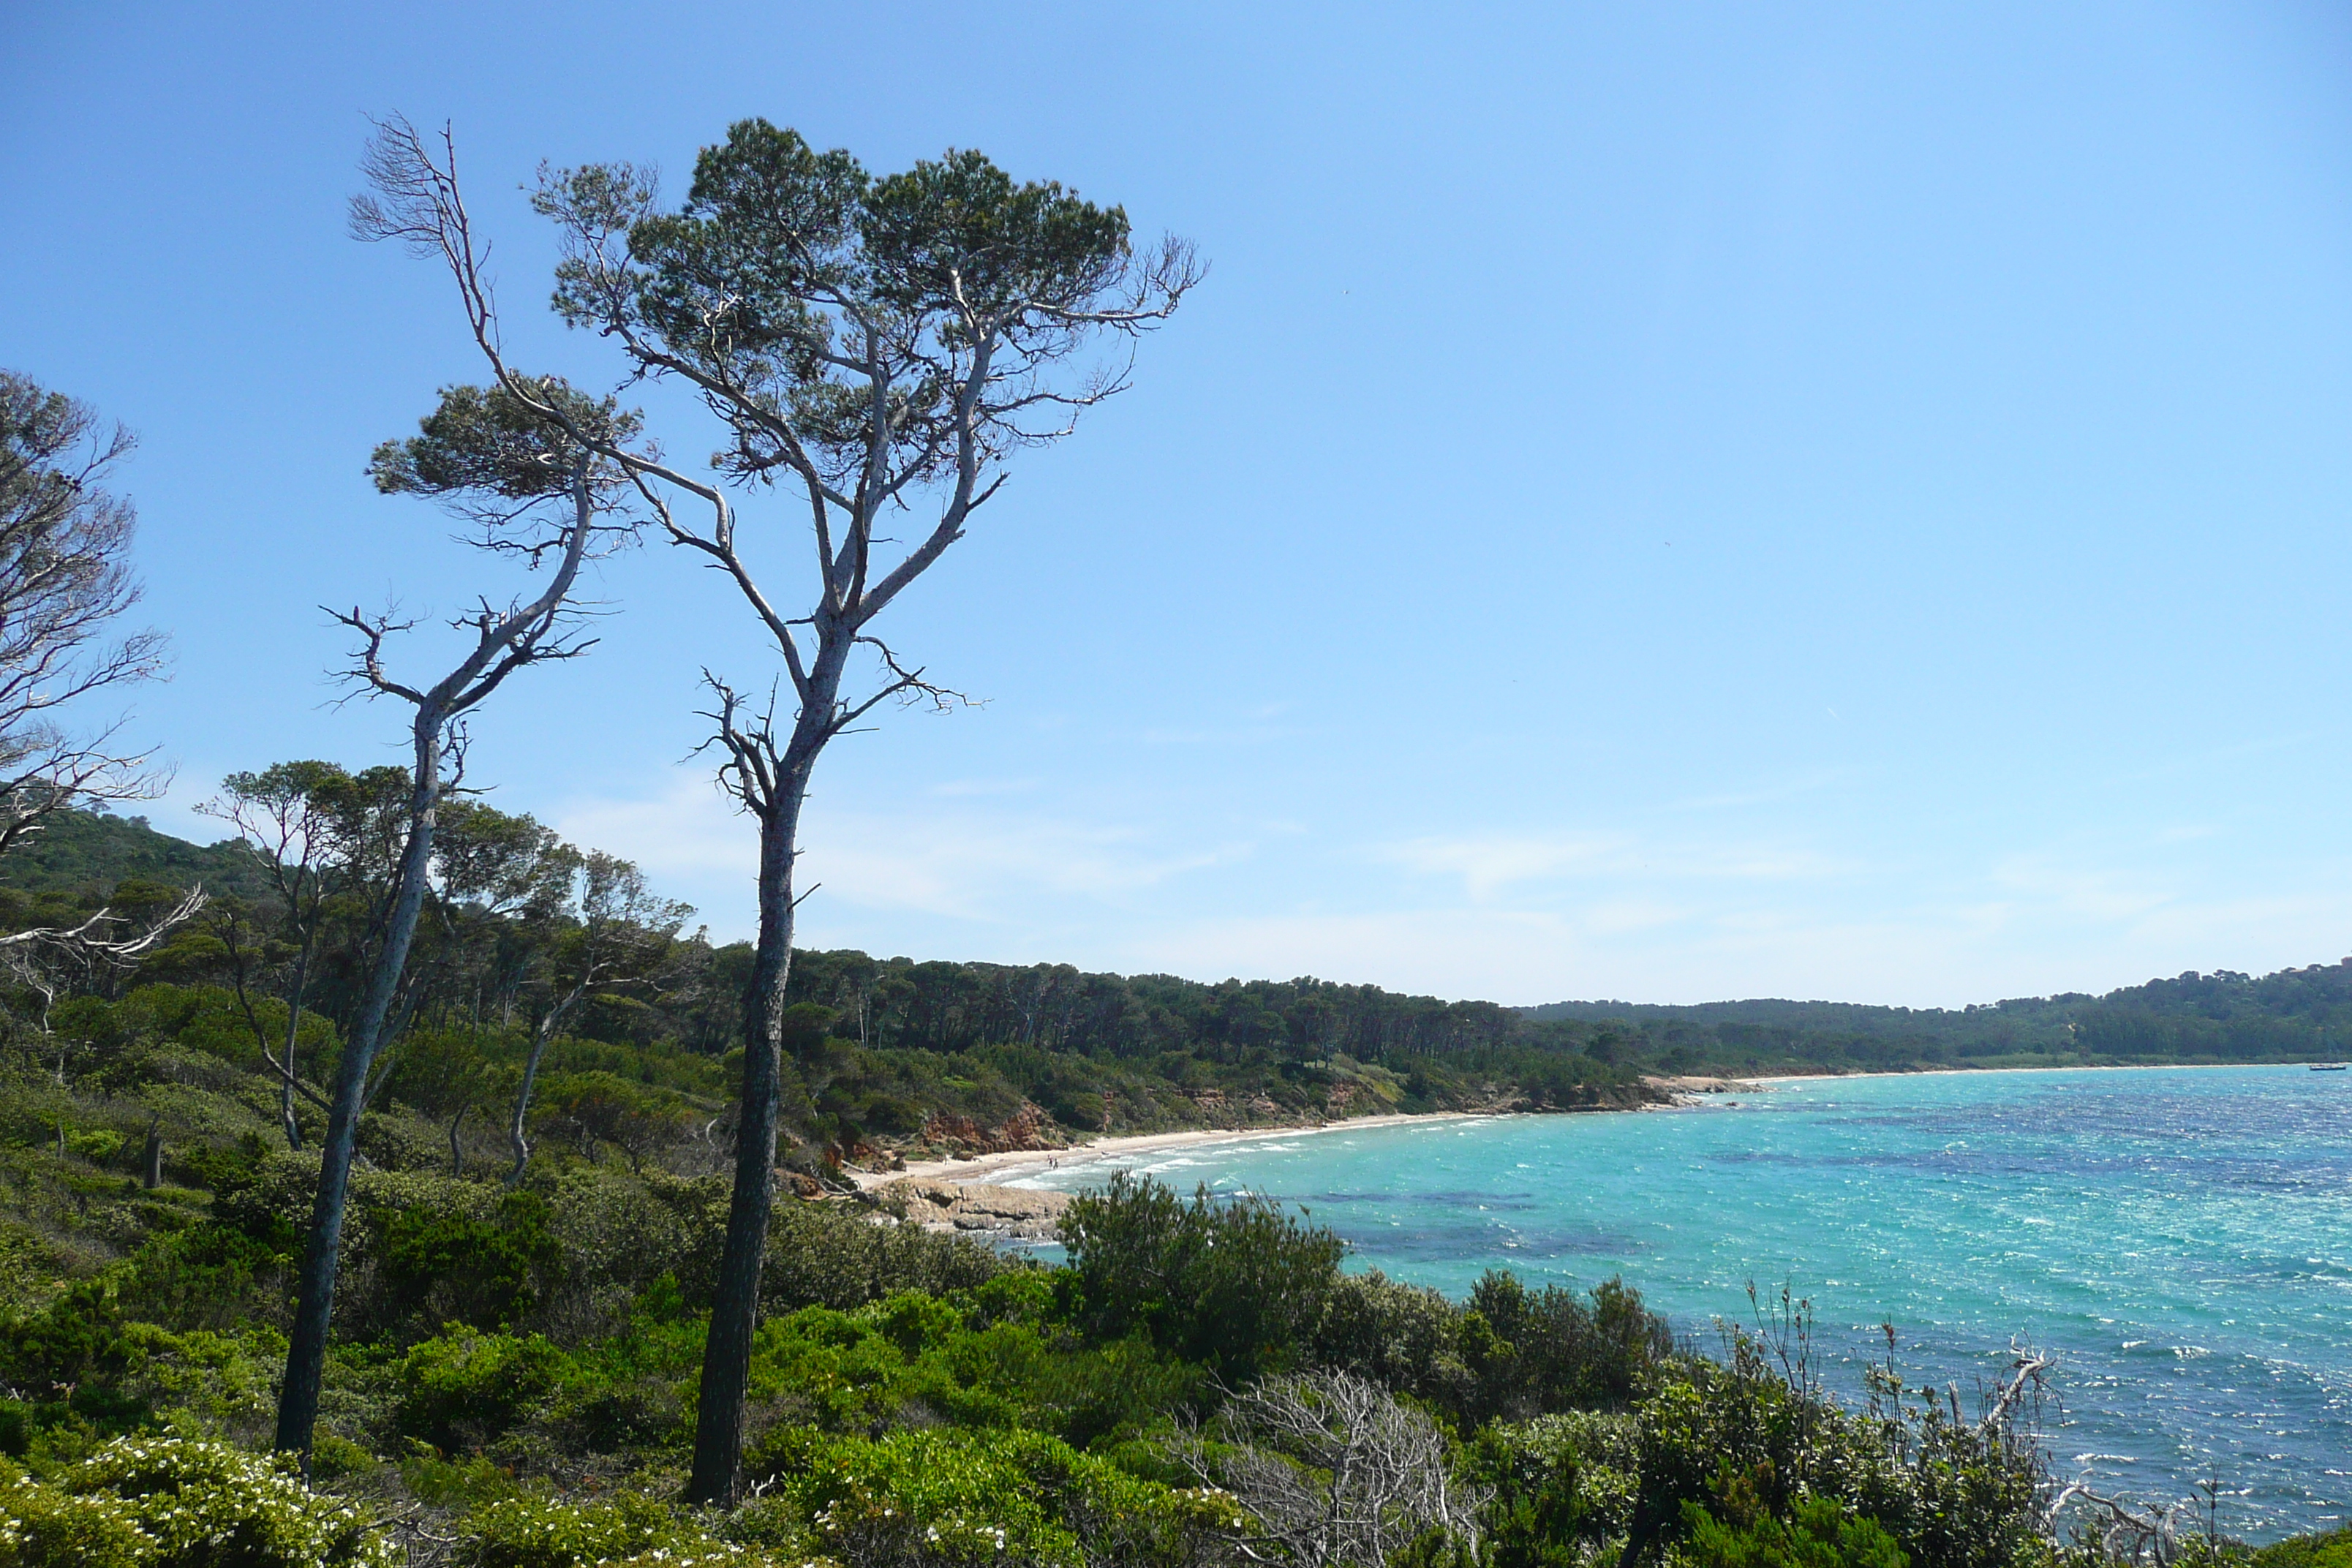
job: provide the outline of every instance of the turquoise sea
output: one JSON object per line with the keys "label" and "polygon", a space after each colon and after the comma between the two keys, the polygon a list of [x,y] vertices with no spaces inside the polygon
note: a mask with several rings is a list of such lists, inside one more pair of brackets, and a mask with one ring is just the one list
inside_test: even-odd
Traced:
{"label": "turquoise sea", "polygon": [[1489,1267],[1584,1287],[1620,1273],[1687,1334],[1711,1344],[1717,1318],[1747,1318],[1746,1285],[1788,1282],[1814,1303],[1834,1389],[1858,1395],[1860,1364],[1892,1321],[1910,1380],[1974,1385],[2000,1373],[2013,1335],[2058,1354],[2060,1409],[2045,1417],[2056,1468],[2156,1501],[2187,1498],[2192,1484],[2217,1472],[2225,1493],[2222,1527],[2258,1542],[2352,1518],[2352,1075],[2258,1067],[1945,1074],[1788,1080],[1690,1110],[1427,1121],[1251,1137],[1112,1161],[1066,1161],[1019,1184],[1068,1189],[1096,1185],[1123,1164],[1190,1190],[1196,1182],[1298,1202],[1353,1244],[1357,1264],[1460,1295]]}

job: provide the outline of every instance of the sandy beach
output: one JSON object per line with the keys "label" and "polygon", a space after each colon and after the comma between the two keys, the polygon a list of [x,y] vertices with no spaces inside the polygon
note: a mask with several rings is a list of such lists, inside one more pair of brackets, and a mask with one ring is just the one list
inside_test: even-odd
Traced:
{"label": "sandy beach", "polygon": [[1207,1129],[1103,1138],[1061,1149],[1010,1151],[968,1158],[909,1163],[904,1170],[852,1173],[860,1188],[871,1190],[906,1178],[940,1180],[958,1183],[999,1184],[1042,1172],[1055,1163],[1094,1163],[1132,1155],[1148,1155],[1182,1148],[1276,1137],[1312,1136],[1366,1128],[1482,1119],[1494,1114],[1523,1114],[1516,1112],[1437,1112],[1370,1115],[1311,1125],[1267,1126],[1242,1129]]}
{"label": "sandy beach", "polygon": [[[1271,1125],[1240,1129],[1203,1129],[1102,1138],[1064,1148],[1010,1151],[963,1158],[912,1162],[902,1170],[848,1172],[861,1189],[873,1190],[903,1179],[942,1181],[963,1184],[1001,1184],[1031,1176],[1060,1163],[1097,1163],[1193,1147],[1276,1137],[1286,1138],[1323,1135],[1344,1131],[1404,1124],[1483,1119],[1497,1115],[1552,1114],[1525,1111],[1451,1111],[1383,1114],[1311,1124]],[[1934,1068],[1913,1071],[1762,1075],[1748,1078],[1651,1076],[1644,1081],[1678,1097],[1679,1104],[1705,1103],[1696,1097],[1770,1091],[1777,1085],[1852,1079],[1983,1074],[1996,1072],[2063,1072],[2097,1069],[2068,1066],[2063,1068]],[[2236,1064],[2148,1064],[2180,1069]]]}

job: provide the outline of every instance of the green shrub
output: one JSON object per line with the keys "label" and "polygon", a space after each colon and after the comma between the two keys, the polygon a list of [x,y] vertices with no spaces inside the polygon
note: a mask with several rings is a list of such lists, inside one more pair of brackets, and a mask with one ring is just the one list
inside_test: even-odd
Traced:
{"label": "green shrub", "polygon": [[375,1533],[358,1509],[340,1499],[310,1494],[289,1461],[257,1457],[218,1443],[137,1436],[111,1442],[47,1485],[24,1477],[0,1494],[0,1568],[394,1568],[402,1556],[393,1544]]}
{"label": "green shrub", "polygon": [[232,1225],[204,1223],[152,1238],[136,1253],[120,1293],[124,1311],[173,1328],[230,1328],[254,1320],[280,1318],[286,1306],[288,1272],[294,1261],[291,1235],[274,1233],[265,1240]]}
{"label": "green shrub", "polygon": [[1680,1558],[1693,1568],[1908,1568],[1909,1559],[1890,1534],[1870,1519],[1851,1516],[1826,1498],[1801,1499],[1791,1519],[1759,1518],[1740,1526],[1717,1519],[1696,1504],[1685,1504],[1685,1537]]}
{"label": "green shrub", "polygon": [[1473,1318],[1435,1290],[1392,1281],[1377,1270],[1340,1276],[1328,1300],[1314,1337],[1312,1357],[1318,1366],[1357,1373],[1397,1393],[1411,1394],[1460,1420],[1475,1402],[1475,1380],[1463,1356],[1486,1345],[1493,1337],[1482,1320]]}
{"label": "green shrub", "polygon": [[484,1334],[453,1325],[448,1334],[413,1346],[398,1365],[396,1375],[399,1393],[395,1420],[400,1432],[445,1450],[481,1447],[504,1435],[554,1392],[566,1363],[562,1352],[542,1337]]}
{"label": "green shrub", "polygon": [[463,1523],[466,1560],[474,1568],[591,1568],[597,1564],[660,1563],[669,1568],[752,1568],[768,1561],[765,1555],[712,1536],[690,1517],[656,1500],[625,1492],[607,1502],[581,1506],[537,1498],[514,1498],[493,1502],[472,1512]]}
{"label": "green shrub", "polygon": [[275,1411],[277,1382],[283,1366],[287,1342],[275,1329],[257,1328],[225,1334],[199,1329],[173,1334],[150,1324],[133,1324],[126,1334],[133,1355],[123,1386],[173,1435],[184,1437],[258,1435],[267,1429]]}
{"label": "green shrub", "polygon": [[517,1191],[503,1197],[491,1215],[478,1216],[438,1207],[405,1208],[386,1213],[378,1222],[374,1245],[376,1310],[382,1321],[396,1322],[427,1312],[432,1321],[456,1322],[484,1331],[512,1328],[530,1311],[543,1289],[560,1275],[562,1250],[549,1227],[550,1205],[536,1194]]}
{"label": "green shrub", "polygon": [[143,1399],[126,1387],[127,1377],[141,1358],[143,1339],[157,1332],[125,1321],[113,1293],[100,1281],[84,1281],[71,1287],[43,1311],[0,1324],[0,1382],[13,1385],[21,1394],[17,1442],[29,1444],[31,1433],[45,1428],[71,1428],[89,1437],[113,1436],[137,1431],[149,1423],[152,1413]]}
{"label": "green shrub", "polygon": [[1306,1226],[1266,1199],[1216,1200],[1202,1186],[1189,1203],[1158,1182],[1120,1172],[1103,1191],[1076,1199],[1061,1223],[1070,1267],[1059,1279],[1071,1319],[1094,1343],[1139,1334],[1234,1386],[1289,1364],[1306,1350],[1338,1285],[1345,1244],[1325,1228]]}
{"label": "green shrub", "polygon": [[80,1498],[38,1483],[29,1477],[21,1477],[0,1490],[0,1568],[138,1568],[155,1560],[152,1542],[137,1526],[131,1507],[115,1497]]}
{"label": "green shrub", "polygon": [[[1164,1425],[1172,1412],[1199,1401],[1203,1373],[1141,1340],[1124,1340],[1096,1347],[1065,1342],[1062,1337],[1026,1324],[1001,1323],[971,1334],[961,1348],[963,1356],[978,1365],[972,1381],[1000,1394],[1013,1408],[1018,1424],[1044,1431],[1082,1449],[1113,1445]],[[940,1359],[952,1363],[957,1357],[952,1351]]]}
{"label": "green shrub", "polygon": [[762,1281],[762,1305],[772,1312],[814,1305],[850,1310],[907,1289],[938,1295],[974,1289],[1020,1265],[966,1237],[935,1235],[914,1226],[877,1224],[866,1211],[832,1203],[786,1201],[775,1206]]}
{"label": "green shrub", "polygon": [[1475,1422],[1580,1408],[1625,1408],[1654,1385],[1660,1364],[1673,1351],[1672,1334],[1664,1318],[1647,1310],[1639,1293],[1614,1278],[1590,1291],[1590,1306],[1577,1292],[1553,1284],[1535,1292],[1508,1271],[1492,1270],[1481,1279],[1466,1304],[1472,1323],[1463,1349],[1475,1384],[1467,1415]]}
{"label": "green shrub", "polygon": [[53,1294],[61,1262],[43,1238],[26,1226],[0,1221],[0,1317],[38,1305]]}
{"label": "green shrub", "polygon": [[1954,1418],[1940,1391],[1921,1390],[1911,1404],[1889,1370],[1874,1371],[1874,1405],[1868,1413],[1843,1410],[1819,1394],[1806,1378],[1802,1341],[1783,1346],[1793,1358],[1785,1367],[1769,1345],[1744,1332],[1732,1335],[1725,1362],[1686,1358],[1638,1410],[1641,1490],[1631,1535],[1643,1549],[1681,1540],[1694,1503],[1720,1519],[1792,1521],[1805,1498],[1827,1498],[1885,1528],[1915,1568],[2007,1568],[2047,1554],[2038,1502],[2044,1472],[2040,1447],[2004,1419],[1978,1424]]}
{"label": "green shrub", "polygon": [[2331,1531],[2290,1538],[2255,1551],[2252,1557],[2253,1568],[2352,1568],[2352,1525]]}
{"label": "green shrub", "polygon": [[376,1466],[376,1458],[359,1445],[331,1432],[315,1434],[310,1459],[310,1474],[315,1482],[331,1483],[363,1474]]}
{"label": "green shrub", "polygon": [[1545,1415],[1520,1425],[1493,1425],[1481,1432],[1465,1458],[1472,1478],[1495,1490],[1488,1522],[1494,1568],[1579,1568],[1601,1543],[1623,1536],[1632,1522],[1639,1488],[1638,1423],[1630,1415],[1580,1412]]}
{"label": "green shrub", "polygon": [[788,1547],[811,1538],[842,1561],[938,1568],[952,1564],[1118,1564],[1121,1568],[1188,1568],[1241,1529],[1239,1511],[1225,1494],[1170,1488],[1129,1475],[1106,1460],[1077,1453],[1055,1438],[1026,1431],[958,1432],[931,1430],[898,1432],[879,1440],[798,1433],[776,1453],[772,1490],[741,1518],[737,1533]]}

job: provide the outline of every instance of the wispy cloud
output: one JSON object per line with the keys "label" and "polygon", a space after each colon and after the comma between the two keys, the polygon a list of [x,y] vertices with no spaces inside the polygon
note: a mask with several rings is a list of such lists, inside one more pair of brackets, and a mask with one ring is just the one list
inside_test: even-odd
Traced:
{"label": "wispy cloud", "polygon": [[[1013,920],[1040,896],[1093,904],[1118,904],[1183,874],[1244,859],[1255,847],[1247,837],[1172,849],[1145,826],[1045,814],[1004,804],[1020,789],[932,791],[930,801],[889,813],[833,808],[821,795],[812,801],[803,822],[803,856],[796,880],[803,889],[822,885],[826,899],[867,910],[908,911],[966,921],[997,922]],[[567,837],[629,857],[657,877],[693,884],[715,925],[747,930],[758,843],[757,826],[704,777],[679,773],[664,791],[647,798],[579,800],[555,816],[555,826]]]}
{"label": "wispy cloud", "polygon": [[948,781],[930,786],[929,793],[936,796],[949,798],[1013,795],[1035,794],[1043,781],[1034,777],[1008,779],[973,779]]}
{"label": "wispy cloud", "polygon": [[1598,872],[1622,865],[1630,846],[1626,839],[1598,835],[1572,837],[1511,836],[1495,837],[1431,837],[1404,841],[1378,851],[1379,856],[1414,871],[1459,879],[1467,895],[1475,900],[1487,900],[1505,888],[1518,884]]}
{"label": "wispy cloud", "polygon": [[[1947,1005],[2040,991],[2105,988],[2190,967],[2262,967],[2265,954],[2331,957],[2352,924],[2352,866],[2302,865],[2292,883],[2249,870],[2231,855],[2152,866],[2135,856],[2149,829],[2015,847],[1969,860],[1926,842],[1812,844],[1674,830],[1654,816],[1620,829],[1465,833],[1370,840],[1318,820],[1212,819],[1181,800],[1088,799],[1012,777],[877,795],[821,793],[811,804],[799,885],[824,885],[807,910],[809,940],[944,957],[1045,958],[1129,972],[1279,977],[1302,973],[1447,995],[1528,1003],[1573,997],[1688,1002],[1768,994]],[[583,799],[553,817],[567,837],[632,857],[730,938],[750,933],[756,831],[699,773],[684,769],[639,799]]]}
{"label": "wispy cloud", "polygon": [[1421,873],[1458,879],[1466,896],[1482,902],[1517,886],[1597,879],[1786,881],[1814,880],[1854,870],[1852,863],[1801,847],[1760,844],[1647,840],[1632,835],[1565,834],[1425,837],[1380,847],[1376,857]]}

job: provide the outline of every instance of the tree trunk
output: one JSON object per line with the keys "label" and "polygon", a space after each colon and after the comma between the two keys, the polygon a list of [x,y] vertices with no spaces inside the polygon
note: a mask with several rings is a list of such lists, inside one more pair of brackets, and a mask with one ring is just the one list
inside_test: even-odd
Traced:
{"label": "tree trunk", "polygon": [[367,1091],[369,1073],[382,1041],[425,897],[441,789],[441,713],[420,711],[415,724],[415,770],[407,835],[384,936],[342,1053],[322,1149],[321,1169],[301,1269],[274,1441],[275,1448],[299,1454],[307,1477],[340,1258],[340,1245],[358,1122]]}
{"label": "tree trunk", "polygon": [[535,1029],[531,1047],[523,1071],[509,1130],[509,1142],[515,1160],[507,1182],[508,1186],[519,1185],[524,1173],[530,1151],[527,1137],[527,1113],[534,1090],[536,1075],[560,1020],[584,993],[588,983],[584,978],[570,995],[553,1006]]}
{"label": "tree trunk", "polygon": [[451,1162],[451,1173],[453,1177],[460,1177],[464,1174],[460,1136],[460,1129],[467,1111],[462,1106],[455,1114],[449,1127],[448,1139]]}
{"label": "tree trunk", "polygon": [[527,1137],[527,1115],[538,1072],[551,1032],[544,1025],[535,1034],[522,1076],[509,1129],[509,1142],[513,1156],[513,1163],[506,1184],[510,1187],[520,1184],[526,1169],[530,1149]]}
{"label": "tree trunk", "polygon": [[782,1021],[791,960],[794,910],[793,888],[798,819],[808,774],[807,761],[782,769],[769,811],[762,816],[759,891],[760,928],[754,969],[746,997],[745,1054],[732,1197],[703,1363],[688,1501],[730,1506],[736,1500],[743,1438],[743,1415],[765,1247],[773,1199]]}
{"label": "tree trunk", "polygon": [[298,956],[289,996],[289,1016],[284,1051],[284,1075],[280,1084],[280,1116],[282,1130],[291,1150],[301,1149],[300,1133],[296,1104],[295,1080],[299,1021],[310,953],[310,942],[307,935]]}

